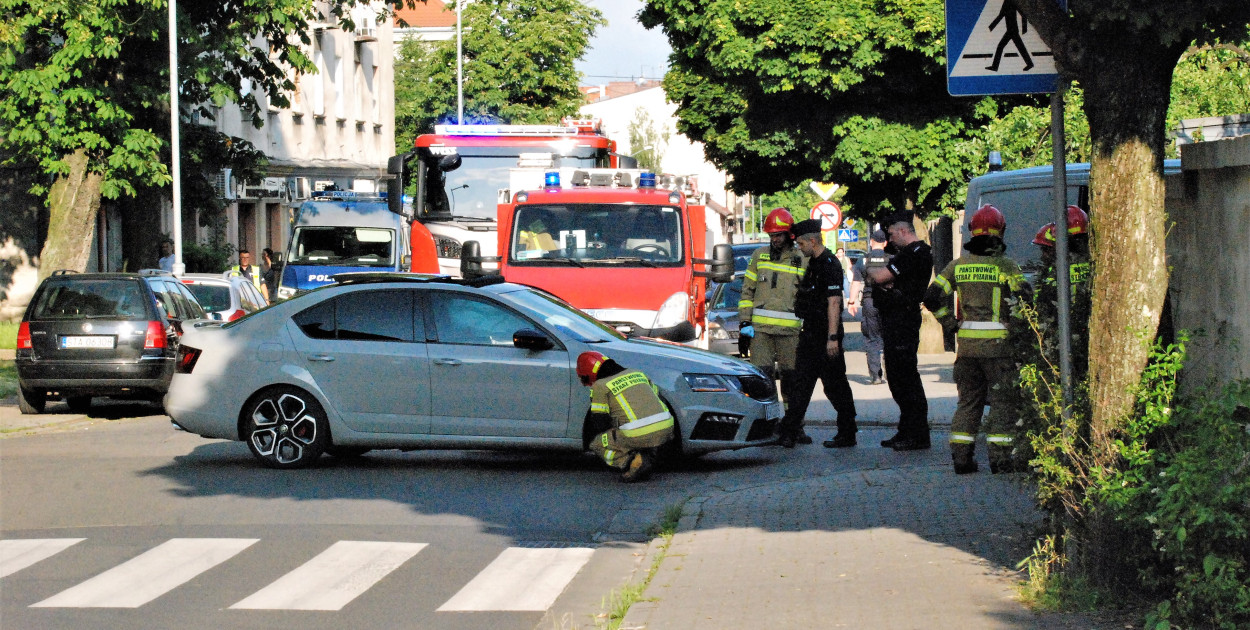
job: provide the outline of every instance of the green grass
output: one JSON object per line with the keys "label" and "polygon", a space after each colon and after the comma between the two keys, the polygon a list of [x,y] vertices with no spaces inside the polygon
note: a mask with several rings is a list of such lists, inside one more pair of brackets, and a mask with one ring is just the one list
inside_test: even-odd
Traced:
{"label": "green grass", "polygon": [[16,345],[16,337],[19,323],[15,322],[0,322],[0,349],[15,349]]}
{"label": "green grass", "polygon": [[17,389],[17,373],[13,360],[0,360],[0,399],[16,395]]}

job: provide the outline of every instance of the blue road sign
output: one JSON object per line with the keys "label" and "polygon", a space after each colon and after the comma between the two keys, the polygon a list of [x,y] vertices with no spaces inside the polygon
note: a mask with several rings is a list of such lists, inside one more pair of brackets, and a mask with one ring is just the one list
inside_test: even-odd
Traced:
{"label": "blue road sign", "polygon": [[854,229],[838,229],[838,240],[850,242],[859,240],[859,231]]}
{"label": "blue road sign", "polygon": [[[1020,12],[1012,0],[946,0],[947,54],[948,92],[954,96],[1037,93],[1054,92],[1058,77],[1052,52]],[[1059,0],[1060,6],[1066,10],[1066,0]]]}

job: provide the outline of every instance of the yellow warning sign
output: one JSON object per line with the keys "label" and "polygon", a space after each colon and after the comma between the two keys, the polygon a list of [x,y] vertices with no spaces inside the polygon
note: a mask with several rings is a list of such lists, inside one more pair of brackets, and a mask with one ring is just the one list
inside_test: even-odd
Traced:
{"label": "yellow warning sign", "polygon": [[811,189],[823,200],[829,200],[840,186],[839,184],[833,183],[823,183],[814,181],[810,183]]}

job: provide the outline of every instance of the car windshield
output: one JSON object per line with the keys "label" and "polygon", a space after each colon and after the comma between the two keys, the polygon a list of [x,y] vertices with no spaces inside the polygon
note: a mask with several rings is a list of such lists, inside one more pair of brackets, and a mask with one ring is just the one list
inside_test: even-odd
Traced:
{"label": "car windshield", "polygon": [[342,266],[377,267],[392,267],[394,258],[394,230],[382,228],[311,226],[297,227],[293,236],[289,264],[312,264]]}
{"label": "car windshield", "polygon": [[531,288],[522,288],[505,294],[511,299],[529,309],[530,314],[576,340],[585,343],[597,343],[625,339],[619,332],[552,295],[543,291]]}
{"label": "car windshield", "polygon": [[717,295],[716,302],[710,307],[714,310],[737,310],[741,296],[741,292],[743,281],[743,277],[739,275],[730,283],[721,287]]}
{"label": "car windshield", "polygon": [[32,314],[32,319],[67,319],[100,318],[127,320],[144,320],[148,317],[144,302],[145,294],[137,280],[121,279],[75,280],[48,283],[41,293]]}
{"label": "car windshield", "polygon": [[680,208],[671,206],[606,204],[570,204],[566,205],[526,205],[518,207],[511,242],[511,264],[540,265],[598,263],[631,266],[671,266],[680,264],[683,258]]}
{"label": "car windshield", "polygon": [[231,306],[230,287],[223,285],[196,283],[194,284],[183,284],[192,294],[205,310],[211,312],[228,310]]}
{"label": "car windshield", "polygon": [[[536,148],[514,147],[457,147],[461,162],[459,167],[444,173],[434,164],[439,156],[423,153],[422,215],[451,215],[457,217],[496,221],[499,190],[508,188],[510,184],[510,170],[518,167],[522,153],[542,151]],[[599,155],[604,151],[588,147],[574,147],[569,155],[550,154],[552,168],[606,166]]]}

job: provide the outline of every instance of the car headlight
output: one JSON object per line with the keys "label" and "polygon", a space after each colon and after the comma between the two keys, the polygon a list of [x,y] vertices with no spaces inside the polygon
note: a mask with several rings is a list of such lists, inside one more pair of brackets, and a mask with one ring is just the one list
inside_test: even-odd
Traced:
{"label": "car headlight", "polygon": [[288,299],[292,297],[296,294],[296,289],[283,286],[279,286],[277,293],[277,297],[283,300]]}
{"label": "car headlight", "polygon": [[725,376],[710,374],[683,374],[683,376],[693,392],[728,392],[732,387],[731,383]]}
{"label": "car headlight", "polygon": [[657,329],[670,328],[678,325],[686,321],[689,308],[689,297],[684,291],[672,294],[659,309],[652,328]]}
{"label": "car headlight", "polygon": [[714,340],[722,340],[729,339],[730,336],[725,329],[715,322],[710,322],[708,328],[710,338]]}

